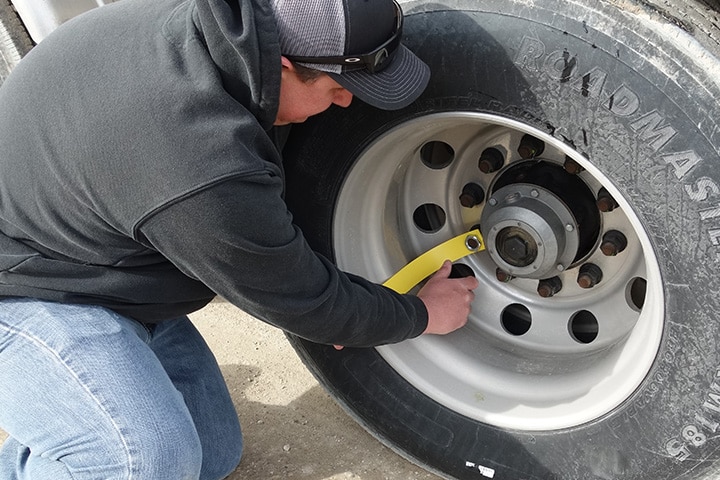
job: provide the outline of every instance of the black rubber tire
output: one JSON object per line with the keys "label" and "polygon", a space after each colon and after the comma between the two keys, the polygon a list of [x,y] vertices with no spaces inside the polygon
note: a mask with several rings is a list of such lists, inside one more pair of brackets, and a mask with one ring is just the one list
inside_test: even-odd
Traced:
{"label": "black rubber tire", "polygon": [[7,0],[0,0],[0,85],[4,82],[10,72],[25,54],[32,48],[33,44],[28,34],[19,19],[15,11]]}
{"label": "black rubber tire", "polygon": [[[720,252],[720,99],[717,13],[708,2],[678,1],[665,10],[645,0],[563,0],[509,1],[447,0],[440,2],[404,2],[407,44],[432,67],[431,85],[418,102],[399,112],[380,112],[356,101],[348,110],[335,109],[293,129],[285,150],[289,206],[312,247],[330,258],[334,257],[332,231],[334,206],[347,172],[362,150],[389,128],[430,113],[464,110],[496,114],[529,124],[568,142],[613,181],[643,222],[659,261],[665,301],[664,333],[656,360],[639,389],[609,414],[575,427],[549,431],[508,431],[467,418],[426,397],[395,372],[374,349],[335,349],[290,337],[297,352],[325,387],[365,427],[387,445],[421,465],[446,477],[473,479],[492,476],[497,479],[648,479],[716,479],[719,473],[720,421],[720,305],[718,300]],[[547,61],[551,54],[568,52],[565,64]],[[649,117],[660,123],[642,126]]]}

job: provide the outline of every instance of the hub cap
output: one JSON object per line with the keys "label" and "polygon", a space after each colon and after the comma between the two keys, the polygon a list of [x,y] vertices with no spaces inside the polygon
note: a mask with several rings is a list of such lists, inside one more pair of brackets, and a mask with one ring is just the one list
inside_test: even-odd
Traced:
{"label": "hub cap", "polygon": [[577,223],[567,207],[556,197],[546,190],[532,185],[518,184],[502,188],[492,197],[482,216],[481,230],[484,234],[490,256],[499,267],[517,277],[532,278],[541,278],[552,277],[570,265],[575,257],[579,243]]}

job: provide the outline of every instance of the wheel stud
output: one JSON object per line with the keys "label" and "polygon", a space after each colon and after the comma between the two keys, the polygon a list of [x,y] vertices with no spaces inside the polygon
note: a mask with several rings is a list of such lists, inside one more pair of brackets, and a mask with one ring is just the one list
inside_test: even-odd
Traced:
{"label": "wheel stud", "polygon": [[463,187],[462,192],[459,198],[461,203],[463,207],[467,208],[471,208],[482,203],[484,201],[485,195],[484,189],[479,185],[475,183],[468,183]]}
{"label": "wheel stud", "polygon": [[503,283],[507,283],[511,281],[514,277],[514,276],[507,272],[497,267],[496,272],[496,276],[497,280]]}
{"label": "wheel stud", "polygon": [[494,172],[500,169],[504,163],[504,158],[502,153],[498,149],[492,148],[487,148],[482,153],[478,162],[478,167],[480,171],[486,174]]}
{"label": "wheel stud", "polygon": [[518,148],[518,152],[522,159],[527,159],[534,158],[542,154],[544,150],[545,146],[544,142],[530,135],[525,134],[521,139],[520,144]]}
{"label": "wheel stud", "polygon": [[577,281],[578,285],[582,288],[588,289],[593,287],[599,283],[602,280],[603,274],[602,270],[596,264],[588,263],[581,266],[578,274]]}
{"label": "wheel stud", "polygon": [[575,175],[580,173],[585,170],[581,165],[568,156],[566,156],[564,164],[564,168],[568,174]]}
{"label": "wheel stud", "polygon": [[602,212],[610,212],[614,210],[618,205],[617,203],[607,190],[603,186],[598,193],[597,201],[597,205],[598,209]]}
{"label": "wheel stud", "polygon": [[548,298],[553,296],[559,292],[562,288],[562,283],[561,279],[557,276],[554,277],[540,280],[538,284],[537,291],[540,296],[544,298]]}
{"label": "wheel stud", "polygon": [[615,230],[611,230],[604,234],[600,248],[603,254],[607,256],[614,256],[622,252],[627,246],[628,242],[626,236],[622,232]]}

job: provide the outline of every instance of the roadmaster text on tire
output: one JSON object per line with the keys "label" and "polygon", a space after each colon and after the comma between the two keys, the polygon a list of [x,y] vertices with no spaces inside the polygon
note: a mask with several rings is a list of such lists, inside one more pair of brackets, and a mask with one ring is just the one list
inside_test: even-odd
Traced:
{"label": "roadmaster text on tire", "polygon": [[429,336],[375,349],[335,349],[290,338],[301,357],[337,400],[373,434],[405,456],[442,475],[461,479],[717,479],[720,438],[719,266],[720,262],[720,73],[716,6],[697,1],[595,0],[442,0],[404,2],[406,43],[432,67],[430,87],[414,105],[397,112],[382,112],[356,101],[348,110],[336,109],[294,128],[285,149],[289,205],[312,246],[344,269],[381,282],[421,252],[478,225],[489,248],[462,261],[481,281],[468,326],[448,336]]}

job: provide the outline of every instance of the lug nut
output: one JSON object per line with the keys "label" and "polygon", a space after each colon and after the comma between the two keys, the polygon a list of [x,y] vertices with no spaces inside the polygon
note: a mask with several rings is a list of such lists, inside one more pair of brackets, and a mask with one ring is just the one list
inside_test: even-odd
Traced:
{"label": "lug nut", "polygon": [[618,205],[617,203],[607,190],[603,186],[598,193],[596,205],[601,212],[610,212],[614,210]]}
{"label": "lug nut", "polygon": [[497,280],[503,283],[507,283],[511,281],[515,277],[509,273],[497,267],[496,272],[496,276]]}
{"label": "lug nut", "polygon": [[568,156],[566,156],[564,164],[564,168],[568,174],[575,175],[580,173],[585,170],[581,165]]}
{"label": "lug nut", "polygon": [[538,284],[537,291],[540,296],[544,298],[548,298],[553,296],[562,290],[562,283],[561,279],[557,276],[551,278],[545,279],[541,279]]}
{"label": "lug nut", "polygon": [[578,274],[577,281],[578,285],[582,288],[588,289],[593,287],[599,283],[602,280],[603,274],[602,270],[596,264],[588,263],[581,266]]}
{"label": "lug nut", "polygon": [[487,148],[482,152],[478,162],[478,167],[482,173],[491,173],[500,169],[504,163],[504,156],[498,149],[492,148]]}
{"label": "lug nut", "polygon": [[462,192],[459,198],[461,203],[463,207],[467,208],[471,208],[482,203],[484,201],[485,195],[484,189],[479,185],[475,183],[468,183],[463,187]]}
{"label": "lug nut", "polygon": [[628,243],[626,236],[622,232],[615,230],[611,230],[604,234],[600,248],[603,254],[607,256],[614,256],[622,252],[626,248]]}
{"label": "lug nut", "polygon": [[518,152],[523,159],[527,159],[534,158],[541,155],[543,153],[545,146],[544,142],[530,135],[525,134],[521,139],[520,144],[518,148]]}

